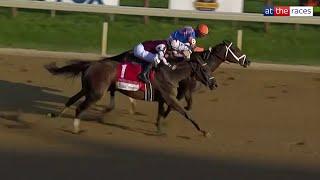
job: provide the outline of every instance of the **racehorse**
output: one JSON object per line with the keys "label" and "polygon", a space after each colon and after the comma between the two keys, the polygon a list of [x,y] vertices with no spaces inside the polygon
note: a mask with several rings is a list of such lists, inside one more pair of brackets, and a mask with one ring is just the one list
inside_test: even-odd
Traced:
{"label": "racehorse", "polygon": [[[243,67],[248,67],[251,62],[246,56],[246,55],[242,53],[240,49],[231,42],[226,40],[221,43],[203,52],[198,53],[207,64],[213,73],[222,63],[226,61],[231,63],[235,63],[240,65]],[[186,110],[191,110],[192,106],[192,93],[199,89],[199,83],[192,78],[189,77],[179,82],[179,86],[177,90],[177,99],[180,100],[184,97],[187,103],[185,107]],[[135,111],[136,102],[132,99],[130,99],[131,105],[130,113],[134,113]],[[167,117],[172,108],[168,107],[163,117]]]}
{"label": "racehorse", "polygon": [[[82,89],[76,94],[70,98],[61,112],[60,115],[69,107],[85,95],[85,100],[77,106],[73,125],[74,125],[73,133],[79,133],[80,128],[80,118],[84,111],[101,98],[106,90],[110,91],[112,105],[111,108],[114,108],[114,101],[115,91],[119,91],[123,94],[138,100],[144,100],[144,94],[140,91],[127,91],[116,88],[116,82],[117,66],[125,61],[126,53],[114,57],[92,62],[93,61],[80,61],[72,62],[68,65],[59,68],[54,64],[45,65],[45,67],[52,75],[62,75],[77,76],[81,74]],[[166,104],[170,107],[178,112],[191,122],[197,130],[201,132],[204,136],[208,136],[210,134],[202,129],[198,125],[178,102],[176,99],[176,92],[178,84],[180,81],[189,77],[193,77],[209,88],[214,89],[217,85],[215,79],[210,76],[211,72],[207,63],[204,63],[201,56],[196,54],[191,56],[190,61],[183,61],[176,64],[176,68],[174,71],[165,65],[159,64],[159,67],[155,71],[154,79],[151,80],[152,89],[154,93],[154,97],[153,101],[157,101],[159,105],[158,117],[162,117],[164,114],[162,107]],[[158,119],[156,125],[160,132],[160,123]]]}
{"label": "racehorse", "polygon": [[[242,53],[240,49],[231,42],[229,41],[223,41],[223,42],[217,45],[211,49],[207,50],[202,53],[203,57],[202,59],[207,63],[211,70],[211,72],[214,72],[222,63],[226,61],[231,63],[235,63],[245,68],[249,66],[251,62],[246,56],[246,55]],[[186,111],[187,110],[191,110],[192,106],[192,93],[199,89],[199,84],[192,78],[189,77],[179,82],[178,92],[177,95],[177,99],[180,100],[184,97],[187,103],[187,106],[185,106]],[[165,113],[164,117],[167,117],[171,110],[171,109],[172,108],[168,107]]]}

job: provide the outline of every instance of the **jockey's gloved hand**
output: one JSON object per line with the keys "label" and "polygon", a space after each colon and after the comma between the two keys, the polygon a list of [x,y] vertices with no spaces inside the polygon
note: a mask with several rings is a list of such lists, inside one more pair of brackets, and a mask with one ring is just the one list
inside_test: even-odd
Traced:
{"label": "jockey's gloved hand", "polygon": [[178,67],[176,65],[172,65],[171,68],[171,70],[174,70]]}
{"label": "jockey's gloved hand", "polygon": [[187,50],[183,51],[183,54],[186,59],[189,60],[191,56],[192,51],[190,50]]}
{"label": "jockey's gloved hand", "polygon": [[160,57],[159,59],[159,54],[156,54],[155,58],[154,59],[154,64],[156,68],[157,66],[161,61]]}
{"label": "jockey's gloved hand", "polygon": [[165,59],[165,55],[164,51],[159,51],[157,55],[158,55],[158,57],[160,60]]}

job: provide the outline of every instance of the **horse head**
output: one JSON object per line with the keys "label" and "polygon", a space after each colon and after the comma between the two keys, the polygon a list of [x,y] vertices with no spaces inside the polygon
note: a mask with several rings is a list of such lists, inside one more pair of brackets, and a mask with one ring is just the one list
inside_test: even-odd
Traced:
{"label": "horse head", "polygon": [[224,62],[226,61],[231,63],[235,63],[240,65],[243,67],[247,67],[249,66],[251,62],[243,52],[236,46],[231,42],[226,40],[223,41],[223,42],[217,45],[212,48],[210,48],[202,53],[202,57],[205,61],[209,63],[209,67],[210,66],[214,63],[215,57],[219,59],[220,61]]}

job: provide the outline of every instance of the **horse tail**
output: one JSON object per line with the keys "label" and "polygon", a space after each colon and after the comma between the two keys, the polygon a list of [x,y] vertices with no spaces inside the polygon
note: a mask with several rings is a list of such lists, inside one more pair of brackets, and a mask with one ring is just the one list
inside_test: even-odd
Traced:
{"label": "horse tail", "polygon": [[61,67],[60,68],[56,66],[56,63],[54,63],[48,64],[44,66],[51,74],[56,75],[63,75],[71,77],[75,77],[80,75],[80,73],[86,71],[86,70],[90,65],[92,61],[88,61],[72,60],[68,65]]}

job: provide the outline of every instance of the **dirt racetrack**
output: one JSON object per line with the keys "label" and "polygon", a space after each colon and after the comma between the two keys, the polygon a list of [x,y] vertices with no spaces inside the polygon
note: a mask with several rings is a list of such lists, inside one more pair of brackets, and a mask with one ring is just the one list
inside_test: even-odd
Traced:
{"label": "dirt racetrack", "polygon": [[[195,94],[192,115],[199,123],[214,135],[210,138],[203,138],[189,123],[176,113],[172,113],[163,125],[166,136],[154,136],[155,128],[156,104],[138,101],[137,115],[128,114],[129,100],[118,93],[115,111],[104,115],[100,113],[107,101],[107,96],[87,112],[81,126],[86,131],[78,136],[68,132],[72,127],[73,107],[63,118],[52,119],[46,116],[48,112],[58,112],[69,97],[79,89],[79,79],[67,79],[52,76],[43,69],[43,65],[56,60],[60,66],[65,60],[11,56],[0,56],[0,180],[87,179],[207,179],[282,179],[320,179],[320,73],[283,72],[246,69],[219,69],[215,74],[220,86],[216,91],[202,90]],[[104,123],[97,122],[102,119]]]}

